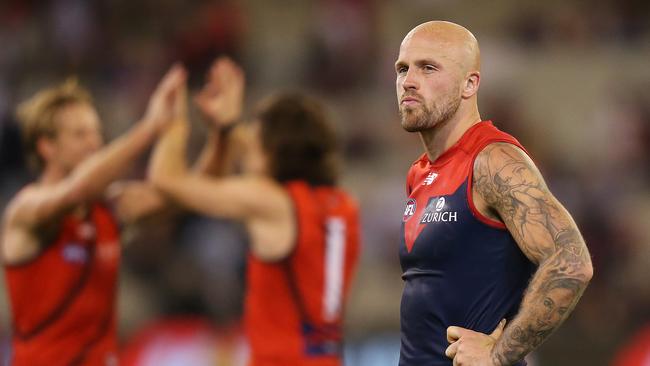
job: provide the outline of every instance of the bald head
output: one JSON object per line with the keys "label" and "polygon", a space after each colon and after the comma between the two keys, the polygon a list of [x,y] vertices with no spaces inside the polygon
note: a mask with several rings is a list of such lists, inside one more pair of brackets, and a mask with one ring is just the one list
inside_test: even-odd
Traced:
{"label": "bald head", "polygon": [[421,24],[412,29],[405,37],[401,44],[401,48],[409,45],[415,42],[421,43],[423,41],[429,43],[431,47],[444,51],[444,56],[461,67],[461,72],[480,71],[480,53],[478,41],[470,31],[459,25],[451,22],[443,21],[431,21]]}
{"label": "bald head", "polygon": [[401,43],[398,58],[395,64],[396,78],[396,89],[403,129],[411,132],[428,130],[446,121],[464,121],[463,123],[475,122],[480,119],[478,111],[477,96],[480,83],[480,53],[477,41],[473,34],[463,27],[453,23],[442,21],[431,21],[420,25],[411,30]]}

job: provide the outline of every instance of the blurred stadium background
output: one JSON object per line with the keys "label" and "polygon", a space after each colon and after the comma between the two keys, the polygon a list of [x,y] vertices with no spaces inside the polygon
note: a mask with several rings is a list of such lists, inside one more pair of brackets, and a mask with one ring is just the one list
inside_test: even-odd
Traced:
{"label": "blurred stadium background", "polygon": [[[650,343],[635,345],[650,328],[650,34],[650,2],[644,0],[562,1],[493,0],[488,2],[440,0],[247,0],[39,1],[3,0],[0,6],[0,207],[32,177],[26,168],[13,112],[16,104],[38,89],[75,74],[94,94],[108,139],[114,138],[140,117],[156,81],[174,60],[180,60],[191,70],[190,84],[197,86],[212,58],[227,53],[243,64],[248,76],[248,99],[252,104],[262,96],[278,89],[306,90],[326,101],[342,138],[346,162],[344,185],[357,195],[363,212],[364,253],[348,309],[346,366],[396,365],[399,346],[399,304],[402,285],[396,247],[403,201],[404,176],[411,161],[422,152],[417,136],[404,133],[398,124],[393,65],[401,39],[414,25],[433,18],[458,22],[473,31],[482,46],[483,79],[479,96],[482,116],[519,138],[537,161],[550,186],[578,222],[594,257],[595,277],[571,319],[533,355],[533,365],[613,365],[624,347],[637,347],[638,352],[649,352]],[[239,325],[244,267],[245,236],[235,223],[182,215],[152,218],[125,230],[119,306],[120,332],[125,349],[125,365],[240,365],[245,357]],[[8,355],[9,314],[3,280],[0,286],[0,354]],[[196,116],[194,129],[195,149],[201,146],[204,129]],[[135,166],[131,178],[143,178],[146,158]],[[620,358],[616,365],[634,365]]]}

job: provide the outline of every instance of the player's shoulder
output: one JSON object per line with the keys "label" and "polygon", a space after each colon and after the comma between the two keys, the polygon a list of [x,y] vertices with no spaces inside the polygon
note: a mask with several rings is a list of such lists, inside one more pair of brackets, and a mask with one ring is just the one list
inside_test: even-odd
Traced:
{"label": "player's shoulder", "polygon": [[6,206],[3,213],[3,222],[7,223],[11,223],[16,217],[22,207],[35,197],[43,193],[43,189],[36,184],[30,183],[22,188],[17,192],[14,195],[9,201]]}
{"label": "player's shoulder", "polygon": [[349,191],[341,187],[333,186],[332,189],[332,194],[336,199],[343,210],[351,214],[358,214],[359,210],[359,202],[357,198]]}
{"label": "player's shoulder", "polygon": [[426,153],[423,153],[420,155],[411,163],[410,168],[411,169],[413,169],[417,167],[422,163],[427,161],[428,159]]}
{"label": "player's shoulder", "polygon": [[410,165],[408,171],[407,176],[410,180],[410,178],[413,174],[419,170],[423,169],[427,164],[428,160],[426,153],[423,153],[414,160]]}
{"label": "player's shoulder", "polygon": [[526,151],[519,145],[506,141],[496,141],[486,144],[478,153],[475,160],[476,164],[475,165],[483,163],[505,163],[519,161],[525,162],[530,161],[530,159]]}
{"label": "player's shoulder", "polygon": [[30,198],[30,197],[35,195],[42,194],[45,190],[42,185],[34,183],[29,183],[16,192],[13,197],[10,201],[10,203],[20,203],[20,202]]}
{"label": "player's shoulder", "polygon": [[357,199],[353,193],[338,184],[329,185],[311,185],[307,182],[303,181],[293,181],[287,183],[285,186],[291,198],[296,206],[305,207],[311,207],[318,210],[325,209],[329,211],[336,212],[347,215],[354,215],[358,213],[359,209],[359,204]]}
{"label": "player's shoulder", "polygon": [[516,145],[521,146],[521,143],[511,134],[500,129],[490,120],[477,123],[474,127],[470,128],[466,142],[468,145],[481,148],[489,144],[497,142],[507,142]]}
{"label": "player's shoulder", "polygon": [[415,160],[411,164],[407,172],[406,179],[407,186],[411,184],[414,177],[419,171],[423,171],[427,165],[428,161],[428,158],[426,154],[427,153],[423,153]]}
{"label": "player's shoulder", "polygon": [[506,183],[510,181],[543,182],[543,179],[539,170],[534,162],[523,148],[514,144],[506,142],[496,142],[488,145],[480,151],[475,160],[473,170],[473,181],[482,183],[484,179],[491,181]]}
{"label": "player's shoulder", "polygon": [[475,159],[478,161],[488,159],[492,160],[509,159],[515,156],[524,157],[528,157],[528,152],[523,146],[513,135],[501,130],[490,120],[479,123],[473,130],[473,147]]}
{"label": "player's shoulder", "polygon": [[254,212],[261,213],[264,217],[269,213],[282,211],[283,212],[287,211],[287,207],[292,208],[290,193],[287,190],[285,186],[274,179],[266,176],[245,176],[236,178],[233,183],[239,184],[245,193],[247,205],[251,206]]}
{"label": "player's shoulder", "polygon": [[30,227],[21,216],[21,212],[28,202],[35,195],[40,194],[41,188],[35,184],[29,184],[14,194],[6,206],[2,215],[0,234],[0,250],[2,254],[2,260],[4,264],[18,263],[35,255],[39,251],[38,243],[38,239],[34,234]]}

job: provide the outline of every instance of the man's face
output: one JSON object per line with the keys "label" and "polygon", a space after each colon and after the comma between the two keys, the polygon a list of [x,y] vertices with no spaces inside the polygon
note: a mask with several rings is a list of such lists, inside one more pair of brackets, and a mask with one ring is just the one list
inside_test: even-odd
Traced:
{"label": "man's face", "polygon": [[58,165],[67,172],[71,171],[81,162],[102,147],[103,141],[100,129],[100,121],[96,111],[89,103],[74,103],[65,106],[55,113],[55,121],[57,128],[56,135],[52,141],[52,153],[48,160],[48,163],[54,163]]}
{"label": "man's face", "polygon": [[453,117],[461,103],[461,67],[454,58],[453,53],[448,51],[444,42],[436,40],[432,34],[416,32],[406,37],[400,48],[399,56],[395,65],[396,73],[396,89],[402,128],[410,132],[416,132],[429,129]]}

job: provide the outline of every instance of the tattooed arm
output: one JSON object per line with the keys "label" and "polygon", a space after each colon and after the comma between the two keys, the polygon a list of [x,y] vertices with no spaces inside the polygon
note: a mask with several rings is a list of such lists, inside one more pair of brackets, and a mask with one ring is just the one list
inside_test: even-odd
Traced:
{"label": "tattooed arm", "polygon": [[568,316],[577,303],[592,276],[593,271],[588,250],[571,216],[549,191],[543,179],[531,159],[519,147],[504,143],[496,143],[488,146],[477,156],[474,167],[473,186],[475,202],[481,203],[487,214],[503,221],[523,252],[530,260],[538,265],[538,269],[530,282],[518,313],[496,342],[491,352],[492,362],[497,365],[510,365],[522,359],[545,340]]}

